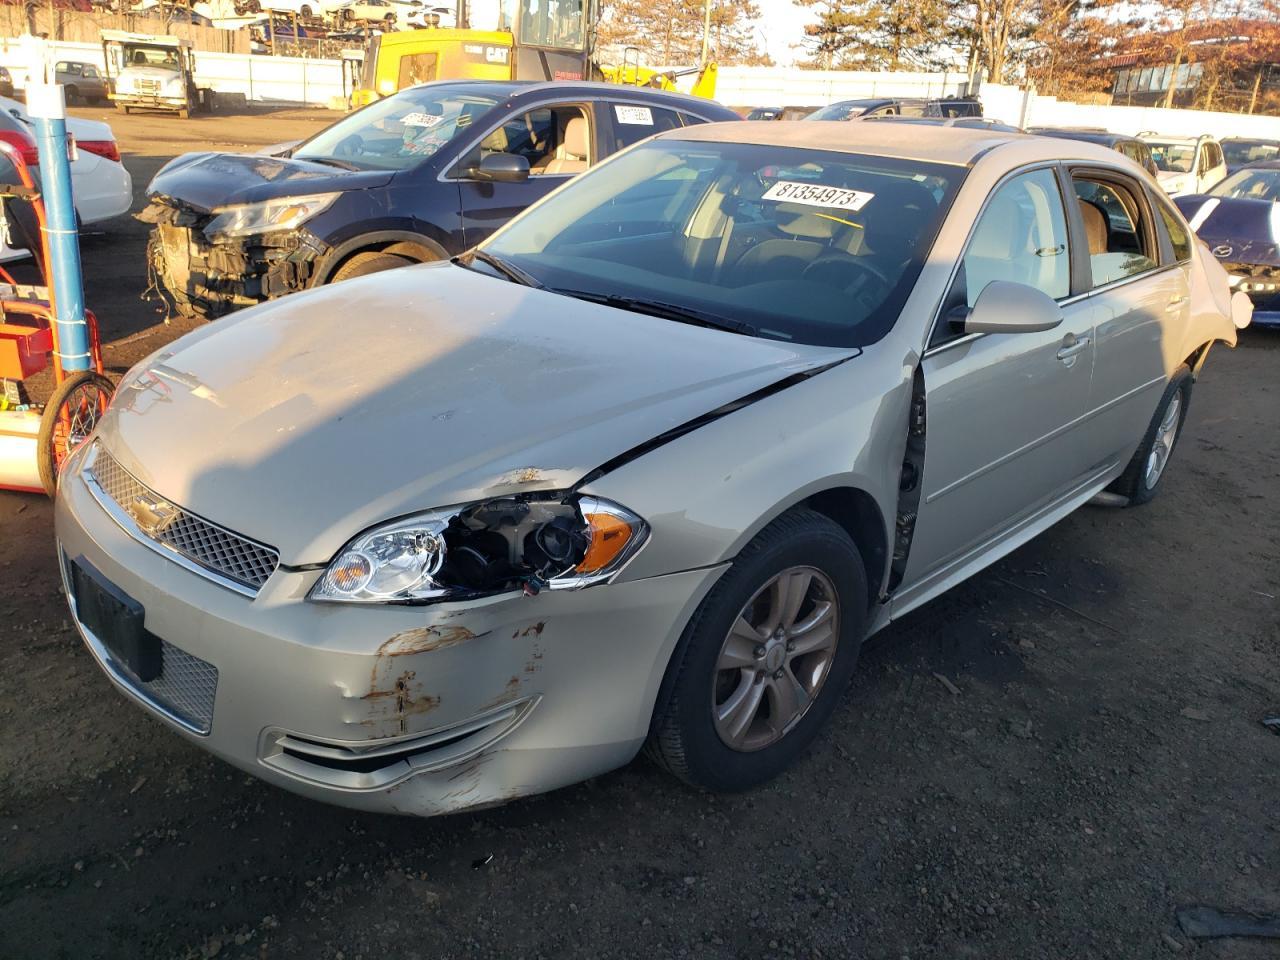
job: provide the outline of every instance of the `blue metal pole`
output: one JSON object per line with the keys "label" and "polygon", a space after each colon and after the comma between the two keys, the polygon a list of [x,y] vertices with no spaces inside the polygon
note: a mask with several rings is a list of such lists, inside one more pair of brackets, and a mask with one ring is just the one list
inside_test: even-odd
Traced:
{"label": "blue metal pole", "polygon": [[27,89],[27,107],[34,124],[40,161],[41,187],[48,222],[46,227],[51,261],[47,266],[53,289],[61,366],[64,371],[71,372],[89,369],[91,364],[89,330],[86,322],[81,263],[66,130],[64,86],[57,84],[30,84]]}

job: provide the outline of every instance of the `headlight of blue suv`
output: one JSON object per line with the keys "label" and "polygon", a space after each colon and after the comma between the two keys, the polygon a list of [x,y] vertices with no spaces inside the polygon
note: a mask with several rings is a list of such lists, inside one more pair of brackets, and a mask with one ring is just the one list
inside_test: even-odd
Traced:
{"label": "headlight of blue suv", "polygon": [[213,209],[215,216],[204,228],[205,236],[211,241],[294,229],[325,210],[340,196],[341,191],[321,194],[286,197],[254,203],[230,205]]}

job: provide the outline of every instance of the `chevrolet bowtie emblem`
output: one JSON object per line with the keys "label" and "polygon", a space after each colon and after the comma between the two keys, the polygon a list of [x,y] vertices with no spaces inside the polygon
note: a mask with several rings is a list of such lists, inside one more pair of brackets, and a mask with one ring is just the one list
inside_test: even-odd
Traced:
{"label": "chevrolet bowtie emblem", "polygon": [[177,515],[177,509],[166,500],[144,493],[134,496],[127,506],[128,511],[142,532],[149,537],[157,537]]}

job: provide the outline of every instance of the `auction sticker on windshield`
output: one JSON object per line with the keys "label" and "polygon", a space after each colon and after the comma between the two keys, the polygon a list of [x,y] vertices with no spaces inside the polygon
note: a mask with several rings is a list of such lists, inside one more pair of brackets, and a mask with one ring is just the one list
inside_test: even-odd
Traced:
{"label": "auction sticker on windshield", "polygon": [[401,117],[400,122],[406,126],[433,127],[442,122],[444,118],[439,115],[430,114],[423,112],[413,112]]}
{"label": "auction sticker on windshield", "polygon": [[777,181],[764,195],[761,199],[857,211],[861,210],[876,195],[867,192],[821,185],[789,181]]}

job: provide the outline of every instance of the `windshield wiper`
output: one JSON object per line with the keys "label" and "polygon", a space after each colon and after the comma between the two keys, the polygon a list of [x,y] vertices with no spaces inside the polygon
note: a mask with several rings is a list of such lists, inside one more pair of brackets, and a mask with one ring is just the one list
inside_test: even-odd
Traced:
{"label": "windshield wiper", "polygon": [[290,153],[291,158],[313,163],[332,166],[342,169],[355,172],[360,172],[363,168],[344,160],[332,157],[318,156],[304,156],[292,157]]}
{"label": "windshield wiper", "polygon": [[536,278],[519,267],[508,261],[480,249],[476,249],[463,257],[454,258],[454,262],[464,266],[468,266],[477,260],[491,267],[513,282],[537,289],[544,289],[544,284]]}
{"label": "windshield wiper", "polygon": [[683,323],[752,336],[758,336],[757,328],[749,323],[713,313],[666,302],[626,296],[553,288],[553,292],[600,304]]}

